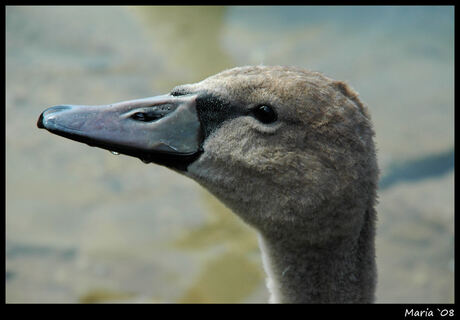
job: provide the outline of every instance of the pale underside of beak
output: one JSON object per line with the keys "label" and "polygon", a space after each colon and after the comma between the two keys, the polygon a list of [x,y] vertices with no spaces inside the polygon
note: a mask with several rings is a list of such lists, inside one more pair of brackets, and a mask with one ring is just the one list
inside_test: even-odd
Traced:
{"label": "pale underside of beak", "polygon": [[177,169],[183,170],[201,154],[202,132],[196,108],[196,101],[197,95],[188,95],[176,97],[169,95],[159,96],[116,103],[108,105],[93,106],[73,105],[62,105],[49,108],[44,111],[38,119],[37,126],[58,135],[93,146],[109,150],[113,152],[140,158],[143,162],[151,162]]}

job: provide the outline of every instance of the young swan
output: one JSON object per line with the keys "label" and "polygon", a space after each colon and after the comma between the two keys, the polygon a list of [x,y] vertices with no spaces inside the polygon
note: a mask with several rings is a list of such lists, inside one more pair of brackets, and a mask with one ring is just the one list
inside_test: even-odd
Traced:
{"label": "young swan", "polygon": [[[38,125],[54,133],[79,141],[141,158],[146,162],[154,162],[168,167],[195,180],[211,192],[241,218],[258,231],[272,302],[309,303],[373,303],[376,280],[374,242],[376,193],[378,170],[373,139],[374,134],[367,109],[359,100],[357,94],[344,83],[330,79],[318,73],[291,67],[249,66],[227,70],[197,83],[178,86],[169,95],[115,104],[103,107],[61,106],[48,109],[40,117]],[[178,127],[191,129],[185,135]],[[145,139],[145,132],[155,132]],[[97,125],[87,119],[98,119]]]}

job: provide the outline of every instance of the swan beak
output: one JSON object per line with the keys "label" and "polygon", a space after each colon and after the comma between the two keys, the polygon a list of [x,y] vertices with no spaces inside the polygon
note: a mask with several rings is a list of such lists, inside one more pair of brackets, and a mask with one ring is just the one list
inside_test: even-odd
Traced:
{"label": "swan beak", "polygon": [[202,139],[201,127],[196,110],[196,95],[188,95],[175,97],[170,95],[160,96],[121,102],[108,105],[93,106],[73,105],[64,105],[56,106],[46,109],[40,116],[37,123],[38,127],[67,138],[111,151],[115,154],[123,154],[140,158],[143,162],[153,162],[173,168],[183,169],[200,154]]}

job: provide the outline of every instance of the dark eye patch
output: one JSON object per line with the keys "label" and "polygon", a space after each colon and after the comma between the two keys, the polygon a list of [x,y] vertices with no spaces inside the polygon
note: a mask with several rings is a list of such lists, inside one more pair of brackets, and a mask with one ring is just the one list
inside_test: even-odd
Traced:
{"label": "dark eye patch", "polygon": [[221,126],[224,121],[244,115],[243,109],[239,107],[222,98],[212,94],[208,93],[203,93],[198,96],[196,101],[197,105],[197,111],[201,124],[204,136],[206,138],[214,131]]}

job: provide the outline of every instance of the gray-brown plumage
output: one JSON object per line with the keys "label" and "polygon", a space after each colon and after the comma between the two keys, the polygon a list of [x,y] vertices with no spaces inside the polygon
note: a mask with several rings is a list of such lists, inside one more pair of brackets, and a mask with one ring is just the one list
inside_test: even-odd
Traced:
{"label": "gray-brown plumage", "polygon": [[374,258],[374,232],[377,167],[372,128],[367,110],[356,95],[345,83],[328,79],[320,74],[292,68],[259,66],[238,68],[223,72],[194,85],[180,88],[189,92],[204,90],[214,92],[224,101],[234,101],[249,107],[266,103],[276,108],[278,120],[268,126],[251,117],[239,117],[226,121],[205,140],[203,156],[190,165],[186,174],[200,183],[259,232],[265,267],[270,278],[268,285],[272,295],[272,301],[287,302],[373,302],[376,273]]}
{"label": "gray-brown plumage", "polygon": [[196,110],[201,128],[199,152],[180,167],[152,157],[148,160],[168,166],[200,183],[258,232],[272,302],[317,303],[364,303],[373,301],[376,281],[374,245],[375,211],[378,171],[373,138],[374,134],[367,109],[360,101],[356,93],[343,82],[332,80],[318,73],[291,67],[249,66],[227,70],[197,83],[179,86],[172,91],[169,104],[176,99],[190,99],[190,110]]}

